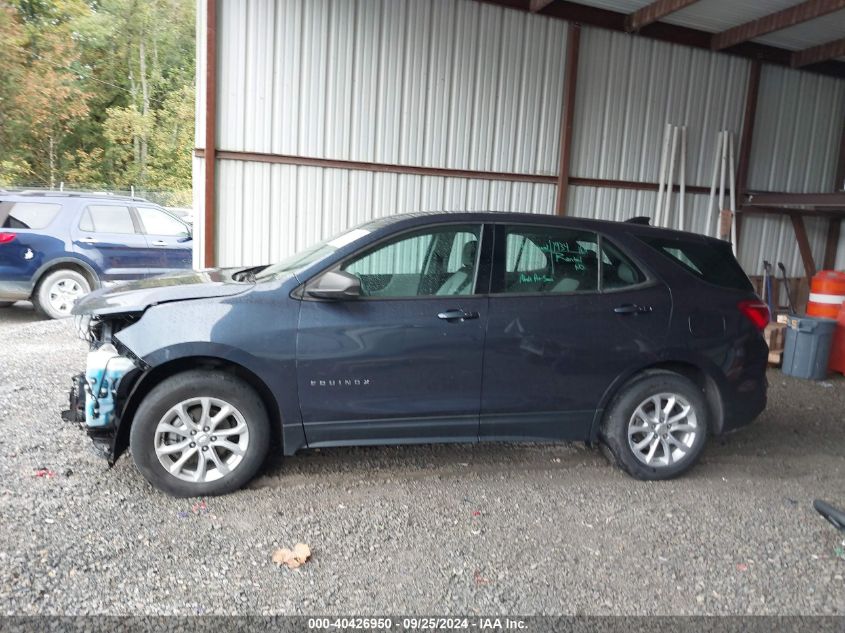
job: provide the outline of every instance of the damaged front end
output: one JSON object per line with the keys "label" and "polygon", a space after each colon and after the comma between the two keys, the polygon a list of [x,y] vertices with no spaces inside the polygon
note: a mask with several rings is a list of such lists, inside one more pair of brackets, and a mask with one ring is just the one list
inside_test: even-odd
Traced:
{"label": "damaged front end", "polygon": [[113,334],[135,321],[135,317],[114,315],[102,318],[86,315],[76,317],[78,334],[90,344],[85,371],[73,377],[69,398],[69,409],[62,412],[62,418],[67,421],[78,423],[92,438],[95,448],[112,463],[116,457],[114,448],[117,430],[120,424],[120,416],[136,379],[146,368],[143,362],[113,338]]}

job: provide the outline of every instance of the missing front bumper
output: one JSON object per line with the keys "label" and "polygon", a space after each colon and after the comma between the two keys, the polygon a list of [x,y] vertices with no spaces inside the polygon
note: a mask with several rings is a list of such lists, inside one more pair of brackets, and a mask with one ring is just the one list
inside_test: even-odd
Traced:
{"label": "missing front bumper", "polygon": [[76,424],[86,431],[90,438],[97,453],[112,462],[115,430],[113,426],[105,427],[91,427],[87,425],[85,412],[88,396],[88,392],[85,374],[81,373],[72,378],[72,384],[68,398],[68,409],[62,410],[61,416],[64,421]]}

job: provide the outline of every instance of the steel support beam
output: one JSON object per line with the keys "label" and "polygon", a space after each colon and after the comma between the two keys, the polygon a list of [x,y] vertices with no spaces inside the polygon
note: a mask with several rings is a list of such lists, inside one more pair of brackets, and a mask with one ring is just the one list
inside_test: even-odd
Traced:
{"label": "steel support beam", "polygon": [[803,193],[749,192],[747,203],[760,206],[825,207],[845,210],[845,193],[840,192],[834,193]]}
{"label": "steel support beam", "polygon": [[529,11],[533,13],[539,12],[556,0],[530,0],[529,5]]}
{"label": "steel support beam", "polygon": [[840,139],[840,146],[834,185],[834,191],[845,192],[845,115],[843,115],[842,127],[842,131]]}
{"label": "steel support beam", "polygon": [[637,31],[643,27],[655,22],[670,14],[680,10],[699,1],[700,0],[655,0],[655,1],[627,15],[624,25],[625,30],[629,32]]}
{"label": "steel support beam", "polygon": [[829,218],[828,223],[827,235],[823,263],[823,269],[828,270],[834,269],[837,257],[838,245],[841,228],[841,218]]}
{"label": "steel support beam", "polygon": [[[545,16],[616,31],[625,32],[626,19],[628,14],[565,0],[553,0],[539,9],[539,13]],[[696,48],[711,50],[712,33],[701,30],[657,21],[644,26],[638,31],[639,35],[653,39]],[[729,54],[783,66],[791,66],[793,51],[777,47],[751,42],[746,42],[730,48]],[[831,60],[816,64],[806,69],[811,72],[845,79],[845,63],[839,61]],[[529,12],[531,6],[530,0],[477,0],[477,1]]]}
{"label": "steel support beam", "polygon": [[566,215],[567,208],[570,171],[572,138],[574,123],[581,27],[577,24],[570,22],[568,29],[564,85],[561,116],[559,170],[558,174],[555,213],[560,216]]}
{"label": "steel support beam", "polygon": [[783,10],[758,18],[716,34],[712,35],[711,48],[715,50],[721,50],[753,39],[769,33],[785,29],[790,27],[828,14],[845,8],[845,0],[806,0],[801,3]]}
{"label": "steel support beam", "polygon": [[[748,186],[748,176],[750,156],[753,142],[753,133],[755,124],[762,64],[758,60],[754,60],[751,65],[746,92],[741,136],[739,144],[739,151],[736,172],[737,200],[743,200]],[[738,254],[743,223],[741,213],[736,213],[736,251]]]}
{"label": "steel support beam", "polygon": [[203,229],[203,238],[204,252],[203,263],[205,267],[213,267],[216,263],[216,215],[215,211],[216,189],[216,174],[217,80],[217,0],[207,0],[206,56],[205,127],[205,175]]}
{"label": "steel support beam", "polygon": [[792,59],[791,66],[798,68],[814,64],[836,58],[845,56],[845,37],[837,40],[832,41],[801,50],[795,51],[792,55]]}
{"label": "steel support beam", "polygon": [[808,280],[814,276],[816,272],[815,263],[813,259],[811,247],[807,236],[806,229],[802,216],[797,214],[790,214],[790,216],[798,245],[800,253]]}

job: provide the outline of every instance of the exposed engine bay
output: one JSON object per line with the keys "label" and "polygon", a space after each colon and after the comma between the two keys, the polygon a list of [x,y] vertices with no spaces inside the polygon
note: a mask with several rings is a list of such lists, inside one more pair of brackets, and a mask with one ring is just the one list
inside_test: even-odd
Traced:
{"label": "exposed engine bay", "polygon": [[114,339],[114,334],[138,319],[135,315],[110,315],[101,317],[84,315],[75,317],[78,336],[89,343],[85,372],[73,376],[68,409],[62,412],[63,419],[80,424],[94,440],[95,447],[113,462],[115,433],[119,424],[119,415],[137,377],[145,368],[142,361]]}

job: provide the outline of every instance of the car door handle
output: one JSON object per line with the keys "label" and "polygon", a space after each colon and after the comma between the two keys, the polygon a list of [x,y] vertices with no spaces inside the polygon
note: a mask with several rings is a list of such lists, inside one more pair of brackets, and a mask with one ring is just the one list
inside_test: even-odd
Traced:
{"label": "car door handle", "polygon": [[163,240],[157,240],[153,242],[154,247],[155,246],[167,246],[167,242]]}
{"label": "car door handle", "polygon": [[653,311],[652,306],[643,306],[635,304],[624,304],[614,308],[614,312],[618,314],[623,315],[643,313],[648,313]]}
{"label": "car door handle", "polygon": [[454,321],[458,320],[462,322],[466,320],[479,318],[479,312],[469,312],[459,309],[453,309],[438,313],[438,318],[449,321]]}
{"label": "car door handle", "polygon": [[87,244],[96,244],[97,242],[96,238],[90,237],[85,237],[78,240],[81,242]]}

